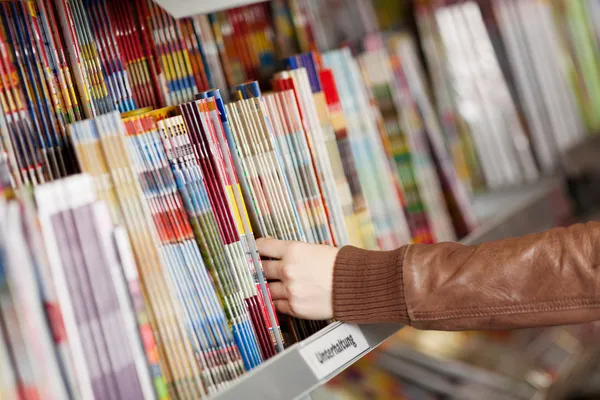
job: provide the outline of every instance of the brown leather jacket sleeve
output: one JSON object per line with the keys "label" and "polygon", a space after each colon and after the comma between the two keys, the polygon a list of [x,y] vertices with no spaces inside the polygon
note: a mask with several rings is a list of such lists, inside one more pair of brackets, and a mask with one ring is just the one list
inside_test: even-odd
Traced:
{"label": "brown leather jacket sleeve", "polygon": [[367,251],[348,246],[341,249],[335,263],[333,297],[335,318],[343,321],[362,323],[387,322],[401,322],[421,329],[444,330],[468,330],[507,329],[569,324],[600,320],[600,223],[592,222],[521,237],[470,246],[453,243],[429,245],[408,245],[394,251],[384,252]]}

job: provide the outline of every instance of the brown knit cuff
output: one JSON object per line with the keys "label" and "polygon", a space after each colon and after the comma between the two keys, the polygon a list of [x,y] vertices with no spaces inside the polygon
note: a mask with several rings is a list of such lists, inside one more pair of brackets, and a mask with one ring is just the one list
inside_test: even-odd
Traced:
{"label": "brown knit cuff", "polygon": [[409,320],[404,295],[402,267],[407,246],[391,251],[372,251],[360,249],[352,246],[345,246],[339,252],[335,262],[333,278],[333,297],[334,317],[340,321],[359,323],[396,322],[408,324]]}

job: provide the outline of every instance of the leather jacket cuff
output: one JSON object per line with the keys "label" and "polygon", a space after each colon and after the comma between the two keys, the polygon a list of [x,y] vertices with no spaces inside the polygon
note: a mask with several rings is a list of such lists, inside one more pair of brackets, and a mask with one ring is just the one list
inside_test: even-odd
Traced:
{"label": "leather jacket cuff", "polygon": [[360,249],[352,246],[346,246],[340,249],[335,262],[333,278],[333,300],[334,316],[337,320],[358,323],[398,322],[408,324],[409,320],[405,302],[402,270],[405,253],[408,245],[393,251],[373,251]]}

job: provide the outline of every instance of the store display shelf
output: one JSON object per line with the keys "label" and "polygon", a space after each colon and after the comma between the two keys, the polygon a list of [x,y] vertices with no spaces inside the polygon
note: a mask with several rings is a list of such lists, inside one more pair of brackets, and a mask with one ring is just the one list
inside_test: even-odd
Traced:
{"label": "store display shelf", "polygon": [[463,399],[469,399],[482,398],[498,400],[509,399],[513,400],[524,399],[531,399],[535,393],[535,389],[523,382],[515,382],[504,376],[477,368],[460,362],[433,357],[406,346],[400,345],[395,345],[378,355],[376,362],[379,366],[402,380],[414,383],[428,391],[450,398]]}
{"label": "store display shelf", "polygon": [[[570,398],[598,399],[600,392],[600,343],[586,341],[580,342],[576,336],[569,336],[567,328],[556,327],[542,332],[537,338],[542,340],[533,340],[519,351],[507,344],[503,357],[497,357],[498,347],[490,352],[490,360],[483,364],[472,364],[474,352],[488,351],[488,346],[495,347],[493,342],[483,341],[473,347],[465,346],[465,352],[448,357],[427,351],[423,352],[421,347],[416,347],[414,343],[406,342],[393,343],[380,352],[374,360],[377,365],[401,381],[410,383],[430,392],[449,398],[468,399],[520,400],[556,400]],[[527,365],[516,374],[505,374],[511,364]],[[513,337],[512,344],[519,343],[519,339]],[[548,358],[547,354],[553,354],[552,359]],[[534,355],[545,355],[539,358]]]}
{"label": "store display shelf", "polygon": [[598,398],[600,391],[600,343],[595,343],[584,346],[574,355],[568,359],[565,366],[560,372],[556,381],[546,388],[541,388],[536,394],[533,400],[558,400],[568,398]]}
{"label": "store display shelf", "polygon": [[155,2],[176,19],[182,18],[219,11],[266,1],[267,0],[222,0],[218,1],[208,0],[155,0]]}
{"label": "store display shelf", "polygon": [[535,184],[485,194],[477,197],[474,205],[477,216],[480,222],[480,226],[468,236],[460,242],[467,244],[472,244],[535,233],[563,224],[568,221],[571,215],[570,205],[567,192],[562,177],[548,177]]}
{"label": "store display shelf", "polygon": [[[251,394],[253,398],[270,399],[292,399],[304,397],[311,391],[336,375],[401,329],[403,325],[395,324],[353,325],[337,322],[307,339],[290,347],[243,377],[231,387],[218,394],[217,399],[241,399]],[[329,349],[339,341],[343,340],[352,334],[357,347],[352,346],[347,350],[349,358],[344,359],[344,352],[338,354],[321,365],[315,355]],[[358,338],[362,335],[364,343]],[[339,364],[335,357],[340,357]],[[314,361],[307,358],[314,357]]]}
{"label": "store display shelf", "polygon": [[600,159],[597,154],[600,150],[600,132],[596,132],[586,137],[579,143],[573,146],[563,155],[562,166],[566,175],[570,177],[576,177],[581,176],[592,171],[596,171],[600,170]]}
{"label": "store display shelf", "polygon": [[404,345],[395,345],[384,352],[384,357],[404,361],[414,366],[434,371],[455,380],[465,380],[482,385],[501,390],[509,386],[508,379],[500,375],[490,372],[459,362],[437,358],[428,355]]}
{"label": "store display shelf", "polygon": [[[254,398],[269,399],[292,399],[301,398],[339,373],[400,330],[402,325],[394,324],[352,325],[338,322],[305,340],[290,347],[245,376],[215,397],[219,399],[240,399],[252,394]],[[566,195],[560,178],[549,178],[526,187],[488,194],[476,199],[476,210],[483,223],[478,229],[461,242],[468,244],[474,244],[479,242],[530,233],[546,229],[558,223],[568,212]],[[438,389],[445,392],[451,388],[443,382],[438,382]],[[416,369],[419,374],[423,370],[404,362],[404,367]],[[351,335],[354,345],[346,340]]]}

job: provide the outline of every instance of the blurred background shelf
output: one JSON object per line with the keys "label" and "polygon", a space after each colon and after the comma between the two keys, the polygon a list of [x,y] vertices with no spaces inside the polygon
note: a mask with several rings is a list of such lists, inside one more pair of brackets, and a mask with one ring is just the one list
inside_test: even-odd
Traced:
{"label": "blurred background shelf", "polygon": [[546,388],[539,389],[536,395],[535,399],[555,400],[568,398],[569,399],[595,399],[599,397],[600,391],[600,344],[595,343],[584,348],[579,348],[577,353],[571,357],[561,374],[557,377],[556,381]]}
{"label": "blurred background shelf", "polygon": [[399,378],[407,380],[420,385],[429,390],[449,398],[468,399],[486,398],[491,399],[530,399],[535,393],[535,388],[523,382],[516,382],[504,376],[452,360],[445,360],[419,352],[404,345],[398,345],[381,352],[377,360],[377,364]]}
{"label": "blurred background shelf", "polygon": [[481,225],[474,231],[460,242],[467,244],[472,244],[533,233],[545,230],[569,222],[571,214],[570,206],[563,179],[559,177],[548,177],[535,184],[495,191],[480,195],[475,198],[474,205],[475,212]]}
{"label": "blurred background shelf", "polygon": [[569,399],[598,398],[599,380],[598,362],[600,358],[600,345],[589,342],[593,331],[587,325],[540,330],[527,330],[510,333],[423,333],[407,329],[373,357],[373,363],[399,380],[421,388],[441,398],[473,399],[483,398],[496,400],[511,399]]}

